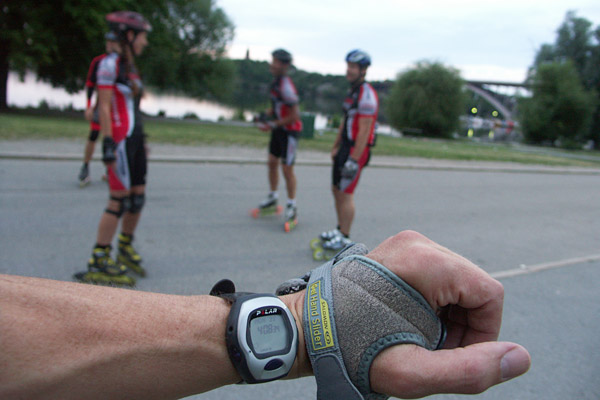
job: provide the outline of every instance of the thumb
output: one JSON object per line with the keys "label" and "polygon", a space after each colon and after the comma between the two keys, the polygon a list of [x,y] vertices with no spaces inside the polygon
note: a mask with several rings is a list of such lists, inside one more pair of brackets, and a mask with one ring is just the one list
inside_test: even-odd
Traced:
{"label": "thumb", "polygon": [[422,397],[438,393],[450,393],[473,394],[480,393],[492,386],[523,374],[529,369],[531,362],[530,356],[526,349],[518,344],[507,342],[485,342],[475,344],[462,348],[447,350],[430,351],[414,345],[401,345],[388,348],[377,356],[370,370],[371,389],[376,392],[404,398]]}

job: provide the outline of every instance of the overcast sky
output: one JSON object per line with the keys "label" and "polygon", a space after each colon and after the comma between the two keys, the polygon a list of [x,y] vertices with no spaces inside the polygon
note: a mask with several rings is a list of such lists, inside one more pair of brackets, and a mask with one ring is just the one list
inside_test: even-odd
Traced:
{"label": "overcast sky", "polygon": [[323,73],[341,74],[345,72],[344,56],[352,48],[361,48],[370,53],[373,63],[367,77],[374,80],[393,79],[397,73],[408,68],[419,60],[434,60],[459,69],[463,78],[474,80],[490,80],[520,82],[525,79],[527,69],[532,63],[536,52],[543,43],[554,43],[557,29],[563,21],[567,10],[575,10],[578,16],[591,20],[594,28],[600,25],[600,0],[557,1],[553,0],[506,0],[494,1],[478,0],[416,0],[410,1],[390,0],[216,0],[217,6],[222,7],[235,25],[235,37],[228,52],[231,58],[243,58],[249,48],[251,58],[257,60],[270,60],[270,51],[281,46],[293,53],[295,66],[301,69]]}

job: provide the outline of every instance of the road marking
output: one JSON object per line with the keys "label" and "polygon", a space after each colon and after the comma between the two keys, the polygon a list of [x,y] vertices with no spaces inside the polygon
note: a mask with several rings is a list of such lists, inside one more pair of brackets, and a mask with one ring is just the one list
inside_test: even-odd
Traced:
{"label": "road marking", "polygon": [[494,272],[490,274],[494,279],[499,279],[534,273],[546,270],[564,267],[589,262],[600,261],[600,254],[596,254],[587,256],[568,259],[531,265],[522,264],[519,268],[502,271]]}

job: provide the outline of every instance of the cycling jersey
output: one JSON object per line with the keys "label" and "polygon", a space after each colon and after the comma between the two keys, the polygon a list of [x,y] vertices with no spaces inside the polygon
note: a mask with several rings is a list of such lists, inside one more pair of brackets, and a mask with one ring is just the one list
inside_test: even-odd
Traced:
{"label": "cycling jersey", "polygon": [[[141,91],[142,85],[139,76],[132,66],[128,74],[126,63],[123,57],[116,53],[111,53],[99,61],[97,72],[97,85],[98,89],[113,89],[111,109],[111,120],[113,140],[118,143],[135,133],[142,134],[142,124],[140,116],[139,104],[141,96]],[[138,95],[134,97],[134,85],[138,86]]]}
{"label": "cycling jersey", "polygon": [[357,137],[359,129],[359,120],[362,118],[371,118],[373,121],[369,135],[368,145],[372,145],[374,141],[375,123],[377,118],[379,105],[377,93],[369,83],[365,82],[360,85],[350,90],[343,104],[344,116],[344,127],[342,133],[343,142],[348,142],[353,146]]}
{"label": "cycling jersey", "polygon": [[[270,94],[273,112],[275,113],[276,118],[280,120],[290,114],[292,107],[298,104],[299,100],[296,89],[291,79],[287,76],[282,76],[275,79],[271,85]],[[289,124],[288,124],[283,127],[286,131],[297,133],[302,130],[302,124],[300,120],[297,120]]]}
{"label": "cycling jersey", "polygon": [[[91,100],[94,92],[96,88],[97,74],[98,67],[99,63],[107,54],[106,53],[95,57],[92,61],[89,67],[88,72],[86,79],[87,108],[90,108],[91,104]],[[92,132],[96,132],[100,129],[98,116],[97,111],[97,102],[94,108],[94,112],[92,120],[90,122],[90,129]],[[97,133],[95,135],[97,138]]]}

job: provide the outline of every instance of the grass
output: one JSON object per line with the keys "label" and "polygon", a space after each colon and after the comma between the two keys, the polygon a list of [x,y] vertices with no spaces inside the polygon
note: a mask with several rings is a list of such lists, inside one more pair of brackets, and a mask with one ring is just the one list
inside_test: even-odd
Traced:
{"label": "grass", "polygon": [[[519,147],[503,144],[478,143],[466,140],[438,140],[419,138],[395,138],[379,135],[377,145],[373,150],[374,155],[417,157],[439,159],[468,160],[538,164],[561,166],[600,167],[600,156],[598,152],[544,150],[538,147],[535,151],[524,151]],[[252,128],[212,123],[197,123],[193,121],[149,120],[144,123],[150,142],[197,146],[221,145],[265,148],[268,144],[269,135]],[[19,112],[0,114],[0,140],[41,139],[49,140],[59,138],[81,140],[87,136],[89,125],[81,116],[49,115],[39,115],[32,113]],[[305,139],[301,141],[300,148],[326,152],[330,151],[335,135],[332,131],[321,135],[316,134],[314,139]]]}

